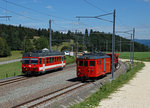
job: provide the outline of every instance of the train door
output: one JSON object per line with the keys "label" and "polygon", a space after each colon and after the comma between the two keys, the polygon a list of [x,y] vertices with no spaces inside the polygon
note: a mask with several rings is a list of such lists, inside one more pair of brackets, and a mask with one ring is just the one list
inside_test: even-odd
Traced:
{"label": "train door", "polygon": [[62,58],[62,68],[63,66],[63,56]]}
{"label": "train door", "polygon": [[45,58],[43,58],[43,71],[45,71]]}
{"label": "train door", "polygon": [[104,58],[104,72],[102,73],[105,73],[106,69],[106,62]]}

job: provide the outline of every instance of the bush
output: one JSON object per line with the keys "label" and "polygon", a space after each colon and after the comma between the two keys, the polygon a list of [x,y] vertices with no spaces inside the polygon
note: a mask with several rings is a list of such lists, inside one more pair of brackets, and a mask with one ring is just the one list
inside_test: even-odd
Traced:
{"label": "bush", "polygon": [[4,39],[0,37],[0,57],[6,57],[11,55],[10,49],[5,39]]}

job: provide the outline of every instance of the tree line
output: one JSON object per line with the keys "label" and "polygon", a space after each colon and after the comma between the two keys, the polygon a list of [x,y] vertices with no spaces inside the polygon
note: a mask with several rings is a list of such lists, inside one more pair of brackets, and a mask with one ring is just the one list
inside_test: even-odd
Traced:
{"label": "tree line", "polygon": [[[35,50],[39,50],[44,48],[48,48],[49,38],[49,29],[43,29],[39,28],[39,29],[24,27],[20,25],[18,26],[10,25],[0,24],[0,57],[4,56],[8,56],[12,53],[9,52],[12,50],[21,50],[25,52],[27,52]],[[72,46],[73,48],[74,46],[74,51],[76,51],[78,45],[78,51],[84,51],[82,50],[93,51],[111,51],[111,45],[112,35],[113,34],[96,31],[85,29],[85,33],[79,32],[71,32],[69,29],[67,33],[65,33],[61,32],[52,30],[52,46],[58,46],[62,44],[64,43],[62,42],[70,42],[70,40],[73,40],[74,42],[75,43],[71,46],[65,46],[61,49],[64,50],[70,50]],[[120,37],[122,41],[122,51],[129,51],[130,44],[130,40],[123,38],[117,35],[116,36],[116,51],[119,51],[120,47]],[[135,42],[135,51],[150,51],[150,49],[146,46],[142,44]]]}

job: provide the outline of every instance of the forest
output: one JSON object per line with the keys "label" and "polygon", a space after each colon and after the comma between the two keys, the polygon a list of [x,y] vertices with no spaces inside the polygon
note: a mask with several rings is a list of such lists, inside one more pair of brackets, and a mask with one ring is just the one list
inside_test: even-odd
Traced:
{"label": "forest", "polygon": [[[19,26],[10,25],[0,24],[0,57],[8,56],[11,55],[10,51],[16,50],[20,50],[24,52],[29,52],[35,50],[39,50],[45,48],[49,48],[49,29],[40,28],[38,29],[25,27],[20,24]],[[108,33],[101,32],[92,30],[85,29],[85,31],[84,33],[80,32],[71,32],[69,29],[67,33],[65,33],[61,32],[52,30],[52,45],[54,48],[55,45],[55,49],[53,48],[54,50],[64,51],[65,50],[72,50],[76,51],[78,45],[78,51],[84,51],[82,50],[93,51],[111,51],[111,46],[112,34]],[[130,40],[123,38],[117,35],[116,34],[115,41],[115,51],[120,51],[120,38],[121,40],[121,51],[130,51]],[[135,49],[133,49],[137,52],[141,52],[150,51],[150,49],[146,46],[142,44],[135,42]],[[64,46],[59,49],[57,48],[60,46],[62,45]],[[68,45],[66,45],[64,44],[67,43],[72,43]]]}

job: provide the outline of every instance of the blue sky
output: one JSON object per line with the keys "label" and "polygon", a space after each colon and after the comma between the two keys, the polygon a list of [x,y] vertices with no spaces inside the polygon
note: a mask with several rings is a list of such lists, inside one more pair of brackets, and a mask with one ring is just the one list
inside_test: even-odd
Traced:
{"label": "blue sky", "polygon": [[[6,0],[9,1],[4,0],[0,0],[0,16],[10,15],[11,16],[10,20],[2,19],[0,19],[0,23],[7,24],[19,25],[20,24],[27,27],[38,28],[48,28],[48,23],[49,19],[52,19],[52,26],[53,30],[63,31],[64,32],[68,30],[76,31],[75,30],[83,31],[86,29],[85,28],[108,32],[112,33],[112,23],[103,21],[102,20],[92,19],[82,19],[78,20],[75,16],[95,16],[111,12],[113,12],[113,9],[116,9],[116,16],[117,14],[116,23],[116,31],[127,31],[133,29],[134,26],[136,30],[136,38],[139,39],[150,39],[150,0]],[[108,15],[110,16],[101,17],[110,20],[112,20],[112,15]],[[124,37],[128,38],[130,36],[125,34],[120,34]],[[14,3],[18,5],[24,6],[25,8],[14,5]]]}

